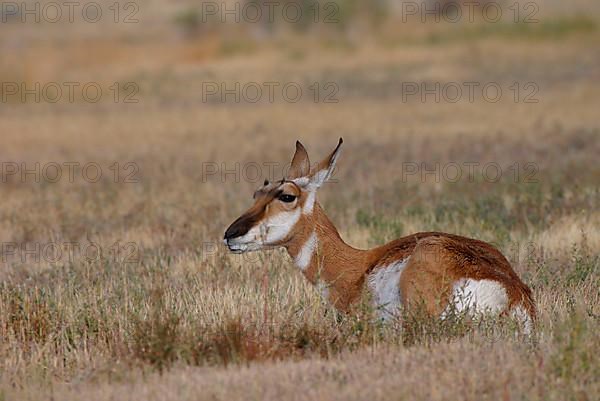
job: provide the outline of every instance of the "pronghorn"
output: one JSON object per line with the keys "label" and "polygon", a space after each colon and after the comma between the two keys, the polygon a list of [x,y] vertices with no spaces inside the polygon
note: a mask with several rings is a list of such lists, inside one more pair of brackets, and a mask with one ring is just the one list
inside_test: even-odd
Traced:
{"label": "pronghorn", "polygon": [[224,240],[230,251],[238,253],[281,246],[286,248],[294,263],[311,283],[319,288],[323,297],[341,311],[347,311],[360,297],[365,287],[370,293],[379,316],[385,320],[393,316],[400,306],[407,308],[419,304],[430,315],[443,317],[450,307],[460,311],[483,313],[510,314],[523,322],[525,331],[529,332],[536,313],[530,289],[519,278],[505,257],[493,246],[485,242],[456,235],[438,232],[422,232],[403,237],[369,250],[356,249],[344,242],[316,199],[316,192],[332,175],[343,141],[340,137],[338,145],[330,155],[311,168],[307,151],[300,142],[296,142],[296,149],[286,178],[273,183],[266,182],[254,194],[255,204],[230,225],[225,233]]}

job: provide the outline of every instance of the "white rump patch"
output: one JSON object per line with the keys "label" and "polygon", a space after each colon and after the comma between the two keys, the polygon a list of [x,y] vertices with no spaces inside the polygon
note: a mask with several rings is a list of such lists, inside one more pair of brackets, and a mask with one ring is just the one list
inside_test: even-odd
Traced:
{"label": "white rump patch", "polygon": [[399,283],[401,275],[408,262],[409,258],[379,268],[368,276],[367,281],[374,301],[374,305],[382,319],[388,320],[396,315],[401,304],[400,297],[400,292]]}
{"label": "white rump patch", "polygon": [[299,269],[303,271],[307,269],[311,261],[317,245],[317,236],[314,230],[306,241],[302,246],[299,252],[296,256],[294,260],[296,265]]}
{"label": "white rump patch", "polygon": [[[505,287],[500,283],[496,281],[486,279],[482,280],[466,279],[460,279],[454,283],[453,290],[453,301],[456,312],[463,312],[467,310],[474,313],[500,313],[508,306],[508,297]],[[446,311],[442,315],[442,319],[447,313]]]}

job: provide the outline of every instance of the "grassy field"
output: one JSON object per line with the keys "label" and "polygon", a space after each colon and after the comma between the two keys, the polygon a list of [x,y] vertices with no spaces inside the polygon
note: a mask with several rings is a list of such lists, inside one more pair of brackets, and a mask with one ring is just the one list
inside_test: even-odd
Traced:
{"label": "grassy field", "polygon": [[[93,104],[76,92],[74,101],[36,102],[34,96],[8,95],[4,84],[0,106],[0,195],[0,400],[77,399],[268,399],[593,400],[600,391],[599,328],[600,308],[600,135],[600,19],[598,12],[568,13],[553,2],[541,3],[539,24],[434,24],[381,22],[381,29],[287,32],[265,38],[198,27],[186,1],[169,8],[157,0],[140,4],[139,24],[55,25],[7,24],[0,48],[14,56],[0,60],[0,82],[13,83],[99,83],[104,96]],[[532,339],[516,336],[510,322],[451,320],[441,324],[417,318],[384,326],[373,321],[366,302],[357,314],[340,316],[320,299],[282,250],[242,255],[229,254],[221,243],[224,229],[250,205],[252,192],[266,178],[281,178],[298,138],[305,144],[314,161],[331,150],[341,135],[345,145],[333,181],[320,190],[319,200],[348,243],[364,248],[419,231],[439,230],[485,240],[499,247],[534,293],[540,316]],[[249,101],[250,91],[238,101],[206,93],[207,85],[264,85],[294,83],[304,91],[296,103],[277,91],[274,100]],[[493,100],[479,89],[489,84],[502,89],[502,96]],[[434,89],[436,83],[449,91],[423,96],[422,85]],[[477,83],[473,101],[467,97],[467,83]],[[464,91],[454,102],[456,86]],[[362,26],[348,16],[349,26]],[[123,102],[127,95],[138,103]]]}

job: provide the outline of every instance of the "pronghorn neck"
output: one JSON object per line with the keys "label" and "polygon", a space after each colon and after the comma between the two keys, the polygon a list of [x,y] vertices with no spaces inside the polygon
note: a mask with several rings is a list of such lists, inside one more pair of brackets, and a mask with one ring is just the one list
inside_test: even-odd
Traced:
{"label": "pronghorn neck", "polygon": [[345,310],[348,304],[358,296],[361,290],[365,272],[369,269],[368,259],[369,251],[356,249],[345,243],[319,204],[315,202],[314,208],[310,214],[302,216],[306,219],[301,231],[295,235],[293,240],[288,243],[286,247],[295,264],[310,282],[320,288],[323,296],[340,309]]}

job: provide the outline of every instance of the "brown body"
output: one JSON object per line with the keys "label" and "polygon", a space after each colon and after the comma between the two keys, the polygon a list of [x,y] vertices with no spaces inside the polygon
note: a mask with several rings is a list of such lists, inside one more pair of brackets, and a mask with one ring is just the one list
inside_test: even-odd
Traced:
{"label": "brown body", "polygon": [[277,246],[285,247],[297,266],[309,281],[320,288],[323,296],[339,310],[348,311],[359,299],[366,287],[379,296],[381,305],[388,304],[408,308],[422,304],[431,315],[442,315],[449,303],[453,302],[459,285],[464,284],[475,301],[484,306],[489,306],[497,313],[517,312],[531,323],[536,313],[531,291],[519,278],[507,260],[496,248],[485,242],[456,235],[437,232],[418,233],[397,239],[382,246],[367,250],[356,249],[345,243],[316,200],[316,191],[330,176],[336,161],[342,140],[330,156],[311,169],[305,148],[298,142],[288,178],[272,184],[267,183],[255,193],[255,205],[228,227],[224,240],[233,252],[242,252]]}
{"label": "brown body", "polygon": [[[521,281],[507,260],[496,248],[485,242],[456,235],[437,232],[422,232],[399,238],[382,246],[367,250],[356,249],[345,243],[321,207],[317,206],[313,217],[320,246],[309,266],[303,273],[311,283],[316,284],[319,278],[330,286],[329,299],[339,310],[345,311],[360,298],[368,275],[383,267],[402,260],[409,259],[400,279],[400,293],[403,305],[408,307],[412,304],[424,302],[428,312],[437,316],[445,309],[452,293],[452,286],[459,279],[468,278],[476,280],[484,279],[498,281],[506,289],[509,301],[508,309],[522,304],[531,315],[535,316],[535,309],[530,289]],[[292,239],[284,245],[294,259],[307,236],[300,236]]]}

